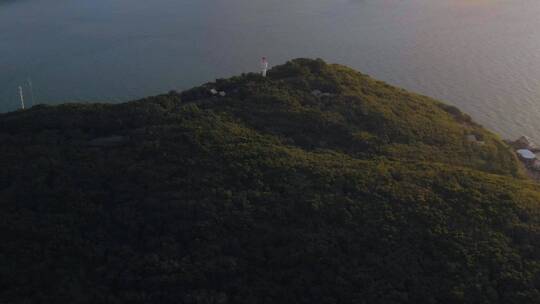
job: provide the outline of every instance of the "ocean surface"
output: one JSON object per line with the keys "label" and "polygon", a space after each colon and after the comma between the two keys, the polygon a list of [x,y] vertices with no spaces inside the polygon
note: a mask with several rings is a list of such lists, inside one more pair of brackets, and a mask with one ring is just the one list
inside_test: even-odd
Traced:
{"label": "ocean surface", "polygon": [[152,0],[0,0],[0,112],[13,111],[19,107],[18,86],[22,85],[28,106],[32,101],[29,80],[33,85],[34,103],[89,102],[120,102],[169,91],[185,89],[217,78],[258,70],[260,57],[267,56],[271,64],[279,64],[296,57],[319,57],[331,62],[345,64],[391,84],[434,97],[457,106],[469,114],[478,122],[508,139],[527,134],[540,143],[540,1],[536,0]]}

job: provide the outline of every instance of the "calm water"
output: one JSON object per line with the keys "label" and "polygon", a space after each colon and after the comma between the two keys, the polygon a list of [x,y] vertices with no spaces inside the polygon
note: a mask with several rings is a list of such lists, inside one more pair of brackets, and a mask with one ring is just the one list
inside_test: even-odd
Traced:
{"label": "calm water", "polygon": [[295,57],[320,57],[330,62],[346,64],[385,81],[444,100],[461,108],[487,127],[506,137],[528,135],[540,141],[540,1],[536,0],[152,0],[0,0],[0,111],[11,111],[18,107],[17,86],[30,77],[34,85],[36,100],[42,103],[54,103],[70,101],[101,101],[118,102],[174,89],[181,90],[216,78],[257,70],[259,57],[266,55],[274,65]]}

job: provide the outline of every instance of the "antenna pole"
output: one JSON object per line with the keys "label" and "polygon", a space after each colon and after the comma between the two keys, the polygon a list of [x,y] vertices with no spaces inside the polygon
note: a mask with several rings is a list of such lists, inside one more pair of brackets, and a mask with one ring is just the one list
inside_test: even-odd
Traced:
{"label": "antenna pole", "polygon": [[262,73],[261,73],[263,77],[266,77],[268,68],[268,62],[266,57],[263,57],[261,61],[261,65]]}
{"label": "antenna pole", "polygon": [[29,77],[28,82],[27,80],[30,90],[31,106],[35,105],[34,104],[34,96],[32,80]]}
{"label": "antenna pole", "polygon": [[19,89],[19,93],[21,105],[21,107],[24,111],[25,107],[24,102],[24,98],[22,86],[19,86],[18,89]]}

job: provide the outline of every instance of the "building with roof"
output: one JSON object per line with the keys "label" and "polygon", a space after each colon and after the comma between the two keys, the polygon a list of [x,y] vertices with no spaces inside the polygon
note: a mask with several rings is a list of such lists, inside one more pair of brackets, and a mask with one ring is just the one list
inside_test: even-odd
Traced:
{"label": "building with roof", "polygon": [[520,159],[530,164],[536,159],[536,155],[530,150],[528,149],[520,149],[516,151]]}

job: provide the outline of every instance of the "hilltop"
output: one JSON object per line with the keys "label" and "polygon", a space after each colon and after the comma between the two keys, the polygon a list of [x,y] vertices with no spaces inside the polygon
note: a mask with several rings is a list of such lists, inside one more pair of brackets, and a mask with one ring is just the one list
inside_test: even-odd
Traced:
{"label": "hilltop", "polygon": [[540,303],[540,225],[538,185],[527,180],[510,148],[455,107],[391,86],[346,67],[317,60],[297,59],[270,70],[267,79],[253,73],[219,80],[180,93],[175,92],[122,104],[68,104],[57,106],[36,106],[29,110],[0,115],[0,205],[1,231],[0,302],[13,303],[62,303]]}

